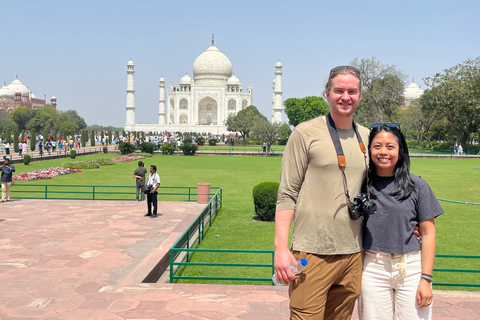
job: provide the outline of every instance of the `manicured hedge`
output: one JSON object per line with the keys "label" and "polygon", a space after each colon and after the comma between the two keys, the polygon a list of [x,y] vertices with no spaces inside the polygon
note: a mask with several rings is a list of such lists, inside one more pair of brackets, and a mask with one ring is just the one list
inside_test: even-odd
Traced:
{"label": "manicured hedge", "polygon": [[275,182],[264,182],[257,185],[253,188],[253,197],[254,201],[255,213],[262,221],[275,221],[275,214],[277,198],[279,183]]}

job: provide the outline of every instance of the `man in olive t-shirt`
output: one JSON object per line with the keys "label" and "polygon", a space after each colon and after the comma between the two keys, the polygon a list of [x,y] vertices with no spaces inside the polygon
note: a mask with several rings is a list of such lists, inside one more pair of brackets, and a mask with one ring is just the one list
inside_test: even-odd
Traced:
{"label": "man in olive t-shirt", "polygon": [[[138,167],[134,172],[133,177],[136,178],[136,200],[139,201],[145,201],[145,196],[142,191],[141,188],[142,186],[145,182],[145,175],[147,172],[146,168],[144,167],[144,163],[141,161],[138,162]],[[139,192],[140,194],[140,200],[139,197]]]}

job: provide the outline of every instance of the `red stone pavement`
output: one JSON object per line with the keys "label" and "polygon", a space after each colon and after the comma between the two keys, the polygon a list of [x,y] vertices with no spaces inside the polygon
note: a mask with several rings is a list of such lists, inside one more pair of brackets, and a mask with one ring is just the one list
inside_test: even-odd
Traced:
{"label": "red stone pavement", "polygon": [[[204,205],[188,202],[159,202],[159,218],[144,217],[146,204],[132,201],[31,200],[16,200],[0,204],[0,319],[168,319],[289,319],[287,287],[235,285],[175,284],[165,283],[163,278],[156,284],[140,283],[197,215]],[[434,302],[434,319],[443,320],[466,319],[480,319],[480,295],[476,293],[443,291],[436,291]]]}

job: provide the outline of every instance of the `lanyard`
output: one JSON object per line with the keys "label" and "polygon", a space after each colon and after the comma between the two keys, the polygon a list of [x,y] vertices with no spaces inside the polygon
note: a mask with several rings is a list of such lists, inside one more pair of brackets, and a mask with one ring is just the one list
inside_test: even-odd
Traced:
{"label": "lanyard", "polygon": [[[335,124],[332,118],[330,112],[327,116],[327,126],[333,143],[337,154],[337,161],[343,176],[343,182],[345,194],[347,201],[348,206],[349,204],[350,209],[352,208],[349,194],[348,189],[347,181],[345,173],[346,161],[342,146],[339,137]],[[356,123],[352,121],[352,126],[358,141],[361,150],[364,155],[365,167],[367,179],[367,193],[370,198],[370,193],[368,187],[368,168],[366,160],[367,157],[366,152],[366,148],[358,131]]]}

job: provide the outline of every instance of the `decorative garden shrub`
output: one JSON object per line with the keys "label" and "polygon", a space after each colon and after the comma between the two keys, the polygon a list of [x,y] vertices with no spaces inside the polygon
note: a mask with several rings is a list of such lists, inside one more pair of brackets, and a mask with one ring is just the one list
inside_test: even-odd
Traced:
{"label": "decorative garden shrub", "polygon": [[217,140],[215,139],[209,139],[208,142],[210,146],[216,146]]}
{"label": "decorative garden shrub", "polygon": [[175,151],[175,147],[172,144],[166,143],[160,147],[160,149],[164,155],[173,155]]}
{"label": "decorative garden shrub", "polygon": [[155,144],[153,143],[143,142],[140,146],[139,148],[142,152],[147,153],[153,154],[153,153],[156,148]]}
{"label": "decorative garden shrub", "polygon": [[279,183],[275,182],[264,182],[257,185],[253,188],[253,197],[254,201],[255,213],[262,221],[275,221],[275,214],[277,198]]}
{"label": "decorative garden shrub", "polygon": [[104,146],[103,149],[104,154],[107,154],[108,152],[108,147]]}
{"label": "decorative garden shrub", "polygon": [[184,155],[194,155],[196,152],[198,148],[197,146],[190,142],[188,142],[183,144],[178,148],[183,151]]}
{"label": "decorative garden shrub", "polygon": [[30,165],[29,164],[31,161],[31,156],[27,154],[26,154],[23,159],[23,163],[26,165]]}
{"label": "decorative garden shrub", "polygon": [[70,150],[70,157],[71,159],[75,159],[76,157],[76,150]]}
{"label": "decorative garden shrub", "polygon": [[119,147],[121,154],[129,154],[134,152],[135,150],[135,146],[133,144],[128,142],[124,142],[119,144]]}
{"label": "decorative garden shrub", "polygon": [[205,139],[202,137],[197,137],[195,141],[198,146],[203,146],[205,143]]}

